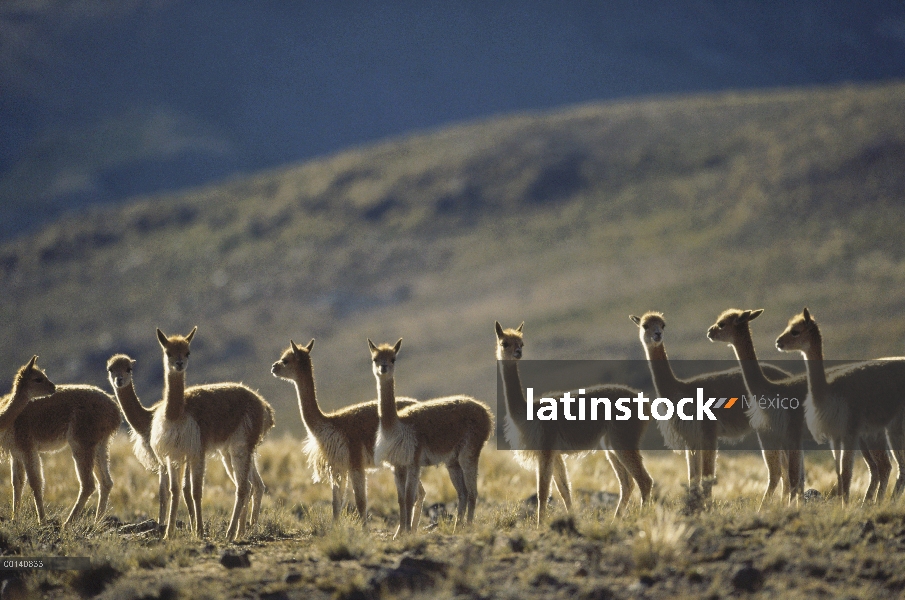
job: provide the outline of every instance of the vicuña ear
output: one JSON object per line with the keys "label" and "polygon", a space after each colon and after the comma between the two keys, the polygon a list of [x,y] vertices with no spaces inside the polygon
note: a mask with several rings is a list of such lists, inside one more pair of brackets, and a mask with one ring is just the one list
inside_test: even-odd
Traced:
{"label": "vicu\u00f1a ear", "polygon": [[763,309],[756,310],[746,310],[736,317],[736,323],[740,324],[748,322],[758,317],[763,311]]}
{"label": "vicu\u00f1a ear", "polygon": [[806,322],[811,322],[812,318],[807,307],[806,306],[803,310],[803,315]]}
{"label": "vicu\u00f1a ear", "polygon": [[516,331],[520,333],[522,333],[522,332],[524,325],[524,321],[517,327]]}
{"label": "vicu\u00f1a ear", "polygon": [[313,337],[307,346],[306,345],[306,349],[309,353],[313,348],[315,339]]}
{"label": "vicu\u00f1a ear", "polygon": [[637,316],[633,315],[629,315],[630,320],[635,323],[635,324],[640,326],[641,319]]}
{"label": "vicu\u00f1a ear", "polygon": [[168,341],[166,336],[158,327],[156,330],[157,337],[161,346],[165,348],[166,348]]}
{"label": "vicu\u00f1a ear", "polygon": [[31,369],[34,368],[36,361],[39,357],[37,355],[33,355],[31,359],[27,364],[27,369]]}
{"label": "vicu\u00f1a ear", "polygon": [[399,339],[393,348],[395,353],[399,354],[398,353],[401,347],[402,342],[402,338],[399,338]]}
{"label": "vicu\u00f1a ear", "polygon": [[372,354],[377,352],[377,348],[372,341],[369,338],[367,339],[369,348]]}
{"label": "vicu\u00f1a ear", "polygon": [[291,348],[293,352],[297,354],[299,352],[299,348],[298,347],[294,342],[293,340],[290,340]]}
{"label": "vicu\u00f1a ear", "polygon": [[197,330],[197,326],[195,326],[189,334],[185,337],[185,341],[190,343]]}
{"label": "vicu\u00f1a ear", "polygon": [[495,321],[495,328],[496,334],[498,338],[502,338],[504,334],[503,329],[499,321]]}

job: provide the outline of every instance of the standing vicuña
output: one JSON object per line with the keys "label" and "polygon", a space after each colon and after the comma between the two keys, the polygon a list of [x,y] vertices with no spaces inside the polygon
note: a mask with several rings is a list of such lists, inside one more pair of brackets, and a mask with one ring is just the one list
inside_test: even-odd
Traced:
{"label": "standing vicu\u00f1a", "polygon": [[[190,351],[190,343],[198,327],[185,337],[178,335],[168,337],[158,328],[157,335],[163,351],[165,378],[163,406],[154,413],[151,435],[151,443],[155,453],[167,469],[169,482],[169,512],[165,537],[171,537],[175,527],[180,483],[187,465],[187,484],[190,489],[189,518],[197,536],[204,534],[201,504],[206,454],[219,449],[236,485],[236,495],[227,535],[229,541],[244,533],[246,511],[251,486],[260,486],[263,494],[263,481],[252,477],[256,449],[274,422],[272,408],[259,394],[240,384],[226,383],[195,386],[191,395],[185,388],[185,371]],[[260,510],[257,504],[252,512]]]}
{"label": "standing vicu\u00f1a", "polygon": [[[715,324],[708,329],[707,337],[712,341],[722,341],[732,347],[740,364],[749,396],[754,399],[748,413],[752,428],[757,432],[768,472],[768,483],[761,502],[761,507],[773,494],[780,481],[784,483],[783,495],[789,494],[789,501],[796,501],[803,493],[804,476],[802,454],[804,411],[800,409],[786,409],[772,402],[765,409],[757,399],[794,398],[800,402],[807,394],[807,382],[804,375],[775,380],[768,379],[761,368],[756,355],[751,335],[749,323],[762,313],[764,309],[750,310],[729,309],[720,314]],[[775,453],[768,450],[780,450]]]}
{"label": "standing vicu\u00f1a", "polygon": [[829,441],[834,457],[834,464],[837,478],[836,491],[846,503],[849,497],[855,446],[859,446],[870,471],[870,483],[864,497],[864,502],[883,498],[891,466],[883,438],[886,431],[899,467],[899,473],[893,495],[897,496],[905,485],[905,433],[903,429],[904,404],[901,397],[905,386],[905,358],[882,359],[846,365],[828,372],[824,368],[821,331],[806,307],[803,312],[790,320],[786,329],[776,340],[777,349],[788,352],[799,351],[804,356],[807,370],[808,392],[805,404],[806,424],[817,442]]}
{"label": "standing vicu\u00f1a", "polygon": [[386,462],[393,466],[398,498],[400,524],[397,533],[412,531],[413,513],[420,487],[420,471],[423,466],[445,464],[458,497],[457,524],[465,517],[467,523],[472,524],[477,497],[478,465],[480,454],[493,429],[492,414],[486,405],[468,396],[454,396],[419,402],[397,412],[394,385],[394,371],[396,358],[402,343],[401,337],[393,347],[385,344],[378,347],[368,340],[372,361],[372,369],[377,382],[379,427],[375,446],[374,459],[376,463]]}
{"label": "standing vicu\u00f1a", "polygon": [[17,373],[12,393],[2,399],[3,408],[0,414],[0,446],[10,454],[13,490],[13,519],[17,515],[26,476],[33,492],[39,522],[45,522],[43,498],[44,477],[40,452],[56,452],[68,443],[72,453],[80,486],[78,497],[64,524],[68,525],[76,518],[93,492],[98,488],[98,504],[94,519],[98,521],[106,510],[109,493],[113,484],[109,471],[108,444],[121,422],[119,410],[111,397],[96,387],[84,385],[53,385],[35,365],[36,356]]}
{"label": "standing vicu\u00f1a", "polygon": [[[327,478],[332,485],[333,519],[337,520],[341,513],[347,482],[351,480],[357,511],[364,526],[367,520],[367,496],[366,469],[374,466],[374,448],[378,425],[378,408],[376,400],[347,407],[331,413],[324,413],[318,403],[310,354],[314,344],[313,338],[307,346],[299,347],[290,339],[290,347],[271,368],[273,375],[290,381],[295,385],[301,417],[307,432],[307,439],[304,447],[315,483]],[[413,527],[417,529],[424,495],[424,488],[420,486],[415,510]],[[397,398],[396,409],[402,409],[417,402],[413,398]]]}
{"label": "standing vicu\u00f1a", "polygon": [[[529,432],[519,430],[519,424],[526,423],[521,417],[525,410],[526,399],[523,394],[517,360],[521,359],[524,345],[523,334],[524,321],[515,329],[504,329],[497,320],[495,327],[497,337],[496,356],[500,366],[504,395],[507,405],[507,413],[503,423],[505,436],[510,446],[516,448],[522,445],[521,438]],[[536,522],[539,527],[546,515],[552,481],[560,495],[567,511],[571,513],[572,509],[571,486],[562,451],[556,450],[537,450],[517,449],[513,451],[517,462],[527,469],[535,471],[536,477],[536,493],[538,505]]]}
{"label": "standing vicu\u00f1a", "polygon": [[[671,419],[658,421],[658,426],[667,444],[675,450],[684,450],[686,454],[689,486],[702,488],[704,498],[709,500],[716,474],[716,462],[718,439],[737,441],[750,432],[751,428],[743,402],[736,401],[730,408],[716,411],[717,421],[705,420],[684,420],[675,415]],[[725,398],[741,398],[746,392],[745,383],[740,368],[712,373],[707,373],[686,379],[680,379],[674,374],[665,350],[664,338],[666,325],[664,316],[658,312],[647,312],[641,318],[631,314],[630,318],[639,328],[639,335],[647,357],[655,389],[658,396],[675,400],[694,396],[698,387],[702,387],[706,395]],[[790,374],[772,365],[764,365],[764,371],[771,378],[778,379],[787,378]],[[765,449],[764,452],[774,454],[779,450]],[[778,454],[769,460],[777,460]]]}
{"label": "standing vicu\u00f1a", "polygon": [[[505,329],[496,321],[495,326],[497,341],[496,355],[499,362],[507,408],[504,430],[511,444],[516,447],[527,445],[542,446],[542,450],[522,450],[516,455],[524,465],[530,468],[536,460],[538,509],[537,524],[541,524],[545,516],[552,477],[566,504],[567,510],[571,510],[568,473],[563,458],[564,450],[548,447],[542,438],[550,439],[563,438],[555,431],[556,422],[548,422],[542,427],[538,425],[529,426],[526,420],[526,398],[521,383],[518,365],[524,343],[522,330],[524,323],[515,329]],[[640,490],[642,507],[649,502],[653,481],[645,467],[639,448],[647,423],[634,416],[630,420],[617,422],[597,421],[572,422],[566,437],[578,447],[589,448],[606,447],[605,455],[616,475],[620,488],[620,494],[614,516],[619,515],[628,502],[636,481]],[[639,394],[637,390],[614,385],[601,385],[586,388],[582,393],[602,397],[630,397]]]}
{"label": "standing vicu\u00f1a", "polygon": [[[163,406],[163,400],[159,401],[149,408],[141,403],[134,389],[133,374],[134,360],[123,354],[117,354],[110,358],[107,365],[108,377],[112,386],[118,403],[131,429],[130,435],[133,443],[133,452],[145,468],[158,474],[159,493],[158,527],[164,527],[167,516],[167,506],[169,490],[166,469],[157,458],[151,444],[151,434],[154,412]],[[256,524],[264,491],[264,487],[254,461],[250,464],[251,501],[252,508],[248,526],[252,527]],[[189,484],[183,486],[183,496],[190,514],[194,507]],[[221,447],[220,455],[230,479],[235,483],[235,476],[227,456]],[[193,398],[200,388],[194,385],[185,390],[187,403],[194,403]]]}

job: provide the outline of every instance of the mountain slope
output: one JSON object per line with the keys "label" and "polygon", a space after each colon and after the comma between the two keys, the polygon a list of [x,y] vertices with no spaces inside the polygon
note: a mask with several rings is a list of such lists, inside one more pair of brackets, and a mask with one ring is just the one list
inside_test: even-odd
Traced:
{"label": "mountain slope", "polygon": [[161,372],[154,328],[184,333],[199,324],[188,381],[241,380],[261,390],[278,409],[278,427],[300,432],[292,388],[269,375],[269,367],[292,337],[298,344],[317,337],[314,361],[321,401],[330,408],[375,397],[365,341],[407,340],[398,370],[398,393],[423,396],[460,392],[494,400],[493,320],[513,325],[526,320],[527,358],[643,358],[629,314],[657,308],[670,318],[670,347],[673,358],[733,358],[728,349],[708,344],[703,334],[719,311],[730,306],[767,308],[753,330],[762,357],[779,358],[771,344],[793,312],[807,304],[824,325],[827,358],[861,358],[900,353],[905,335],[905,247],[899,242],[905,219],[899,206],[905,194],[905,84],[885,85],[652,99],[580,106],[549,114],[524,114],[423,133],[218,185],[68,216],[33,235],[0,246],[0,317],[8,342],[0,347],[0,381],[8,381],[16,367],[36,352],[55,381],[86,381],[105,386],[103,363],[112,352],[127,351],[137,358],[138,392],[148,402],[159,397]]}
{"label": "mountain slope", "polygon": [[905,7],[900,0],[845,0],[762,2],[753,10],[749,3],[690,0],[555,3],[533,0],[499,0],[462,6],[437,2],[251,3],[234,0],[8,0],[0,5],[0,240],[25,227],[31,232],[72,208],[97,203],[118,204],[133,195],[170,192],[321,155],[402,132],[515,111],[548,109],[568,104],[658,94],[885,81],[905,77]]}

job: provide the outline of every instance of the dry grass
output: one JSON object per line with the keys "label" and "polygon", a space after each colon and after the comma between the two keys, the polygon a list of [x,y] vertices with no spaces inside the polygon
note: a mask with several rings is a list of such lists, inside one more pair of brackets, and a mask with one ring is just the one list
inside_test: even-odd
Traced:
{"label": "dry grass", "polygon": [[[533,524],[533,474],[518,467],[505,452],[488,447],[482,459],[479,506],[474,527],[455,532],[451,517],[425,512],[421,532],[406,539],[391,540],[395,525],[395,492],[390,472],[378,471],[370,477],[371,519],[366,533],[349,512],[336,527],[330,522],[329,486],[312,484],[296,439],[286,437],[265,442],[258,461],[269,490],[259,524],[247,540],[228,547],[223,541],[232,500],[232,488],[221,466],[211,463],[204,497],[208,534],[200,541],[182,529],[174,540],[162,541],[152,534],[124,534],[114,526],[92,526],[88,517],[66,532],[58,528],[74,495],[74,475],[69,457],[62,453],[46,457],[47,499],[53,524],[38,528],[32,509],[19,522],[0,521],[0,544],[6,553],[22,556],[92,556],[95,569],[89,573],[35,572],[24,575],[26,586],[50,599],[90,595],[98,581],[107,582],[100,598],[210,598],[233,597],[303,598],[375,598],[425,594],[435,597],[553,597],[615,598],[642,595],[692,597],[728,595],[751,588],[766,597],[874,597],[899,593],[905,588],[905,559],[898,551],[905,542],[905,509],[899,504],[845,508],[826,500],[791,509],[776,502],[757,514],[756,505],[762,490],[764,470],[759,455],[743,452],[722,452],[713,508],[686,516],[682,458],[666,451],[646,453],[646,462],[657,483],[654,505],[643,511],[634,503],[623,518],[613,521],[611,513],[617,486],[603,456],[569,461],[578,508],[573,527],[555,501],[551,523],[538,531]],[[112,455],[115,486],[110,514],[125,522],[140,522],[155,512],[154,483],[131,456],[123,434],[114,441]],[[424,482],[428,506],[441,502],[453,514],[455,495],[443,469],[427,469]],[[823,451],[807,456],[808,480],[827,490],[832,465]],[[224,551],[249,552],[252,568],[226,570],[218,561]],[[866,471],[859,466],[854,489],[866,488]],[[9,515],[7,490],[7,504],[0,509],[3,518]]]}

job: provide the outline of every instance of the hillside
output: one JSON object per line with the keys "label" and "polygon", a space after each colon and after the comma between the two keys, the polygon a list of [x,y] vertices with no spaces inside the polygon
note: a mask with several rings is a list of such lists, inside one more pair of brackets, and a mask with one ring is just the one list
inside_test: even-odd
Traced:
{"label": "hillside", "polygon": [[649,95],[887,81],[905,78],[905,7],[900,0],[843,0],[766,2],[752,10],[748,3],[689,0],[549,3],[537,0],[499,0],[463,6],[438,2],[252,3],[235,0],[12,0],[0,3],[0,235],[2,242],[26,228],[30,233],[60,217],[65,210],[95,204],[119,204],[135,195],[170,193],[232,176],[310,159],[413,130],[527,110],[545,110],[576,103]]}
{"label": "hillside", "polygon": [[190,383],[229,379],[255,386],[277,407],[279,428],[301,432],[292,387],[271,377],[268,368],[290,341],[318,340],[313,355],[321,402],[330,408],[375,396],[366,343],[406,338],[397,376],[399,393],[422,396],[461,392],[491,401],[495,398],[494,319],[511,326],[526,320],[526,358],[644,358],[628,313],[662,309],[670,320],[669,347],[673,358],[732,358],[728,349],[710,344],[703,335],[719,311],[732,305],[767,309],[752,329],[762,358],[779,358],[772,343],[790,316],[807,304],[823,325],[827,358],[862,358],[900,353],[905,336],[905,248],[901,242],[905,185],[905,84],[650,99],[580,106],[553,113],[515,115],[391,140],[303,164],[184,192],[76,214],[0,247],[0,319],[7,342],[0,346],[0,383],[5,390],[15,369],[35,352],[55,382],[83,381],[107,387],[103,364],[112,353],[126,351],[136,358],[138,393],[147,402],[159,398],[161,366],[154,328],[183,333],[198,325],[188,377]]}

